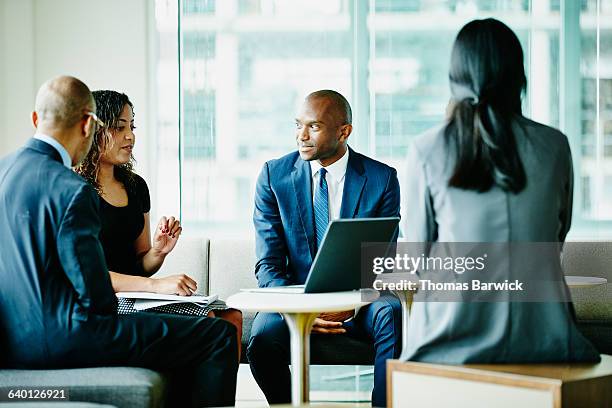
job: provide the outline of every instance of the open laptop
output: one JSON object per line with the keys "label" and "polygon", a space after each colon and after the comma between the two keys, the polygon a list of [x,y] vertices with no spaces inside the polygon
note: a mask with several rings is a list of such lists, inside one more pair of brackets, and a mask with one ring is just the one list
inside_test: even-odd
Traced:
{"label": "open laptop", "polygon": [[361,286],[361,251],[362,243],[373,242],[391,243],[397,235],[399,217],[380,218],[342,219],[333,220],[328,226],[321,245],[311,266],[305,285],[294,285],[279,287],[253,288],[242,290],[249,292],[284,293],[320,293],[358,290]]}

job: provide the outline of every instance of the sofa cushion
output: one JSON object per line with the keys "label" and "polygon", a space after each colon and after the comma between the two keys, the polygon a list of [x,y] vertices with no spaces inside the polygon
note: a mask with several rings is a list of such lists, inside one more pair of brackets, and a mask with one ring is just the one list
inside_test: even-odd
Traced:
{"label": "sofa cushion", "polygon": [[220,299],[226,300],[231,295],[239,292],[241,288],[250,288],[257,287],[257,282],[254,271],[255,261],[255,246],[253,240],[241,239],[211,239],[209,246],[209,287],[212,294],[218,294]]}
{"label": "sofa cushion", "polygon": [[573,241],[568,241],[563,245],[562,264],[565,275],[591,276],[607,278],[612,283],[612,242],[604,241],[585,241],[581,242]]}
{"label": "sofa cushion", "polygon": [[562,258],[562,264],[565,275],[602,277],[607,278],[609,283],[593,287],[572,288],[571,293],[578,320],[603,320],[612,321],[612,242],[596,241],[581,242],[569,241],[564,244]]}
{"label": "sofa cushion", "polygon": [[167,256],[161,268],[153,277],[163,277],[178,274],[185,274],[193,278],[197,283],[199,293],[209,294],[208,277],[208,252],[209,240],[205,238],[187,237],[181,237],[173,251]]}
{"label": "sofa cushion", "polygon": [[612,322],[612,283],[607,284],[591,287],[583,287],[570,289],[572,299],[578,320],[599,320]]}
{"label": "sofa cushion", "polygon": [[127,407],[162,407],[165,390],[165,382],[159,373],[143,368],[121,367],[102,367],[100,368],[66,369],[58,370],[22,370],[6,369],[0,370],[0,383],[4,387],[60,387],[68,389],[70,401],[84,401],[112,405],[120,408]]}

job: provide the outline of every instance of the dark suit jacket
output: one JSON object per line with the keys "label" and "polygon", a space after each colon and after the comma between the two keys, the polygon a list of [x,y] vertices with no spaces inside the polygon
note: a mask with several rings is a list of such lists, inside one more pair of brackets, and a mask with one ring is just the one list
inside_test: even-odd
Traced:
{"label": "dark suit jacket", "polygon": [[[257,182],[255,197],[254,222],[256,237],[256,263],[255,272],[260,287],[273,286],[284,286],[292,284],[303,284],[316,254],[311,171],[310,164],[301,159],[297,151],[280,158],[265,163]],[[346,171],[340,218],[394,217],[400,215],[400,196],[399,185],[395,169],[356,152],[349,148],[349,158]]]}
{"label": "dark suit jacket", "polygon": [[136,361],[144,348],[158,340],[166,330],[163,322],[155,318],[137,317],[119,318],[116,313],[116,301],[99,239],[98,197],[94,189],[77,174],[63,166],[59,153],[50,144],[32,138],[22,149],[0,161],[0,339],[1,359],[4,366],[29,368],[68,367],[125,364]]}

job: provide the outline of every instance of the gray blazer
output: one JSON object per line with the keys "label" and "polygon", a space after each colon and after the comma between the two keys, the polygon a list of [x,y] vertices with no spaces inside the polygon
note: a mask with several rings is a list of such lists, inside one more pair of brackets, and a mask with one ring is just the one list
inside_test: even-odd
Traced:
{"label": "gray blazer", "polygon": [[[403,235],[411,242],[549,242],[564,241],[571,224],[573,181],[571,154],[567,138],[557,130],[521,117],[517,119],[513,127],[519,153],[526,173],[527,187],[518,194],[507,193],[497,187],[483,193],[449,187],[448,182],[454,167],[454,159],[444,140],[444,125],[430,131],[414,140],[409,159],[409,170],[403,191],[406,196],[403,218]],[[410,318],[407,349],[410,360],[451,364],[478,363],[578,361],[599,361],[599,354],[574,326],[572,303],[531,303],[509,302],[486,303],[434,302],[414,302]]]}

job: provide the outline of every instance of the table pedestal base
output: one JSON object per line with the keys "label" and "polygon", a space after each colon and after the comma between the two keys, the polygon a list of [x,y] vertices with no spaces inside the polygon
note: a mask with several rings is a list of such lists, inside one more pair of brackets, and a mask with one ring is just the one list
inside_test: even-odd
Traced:
{"label": "table pedestal base", "polygon": [[282,313],[288,327],[290,335],[291,363],[291,394],[293,406],[300,406],[305,403],[309,403],[309,375],[310,353],[310,333],[315,319],[319,313]]}
{"label": "table pedestal base", "polygon": [[401,304],[402,308],[402,349],[401,354],[399,358],[400,361],[405,361],[407,356],[408,332],[408,324],[410,316],[410,311],[412,303],[413,297],[414,292],[406,290],[392,290],[393,294],[398,298]]}

